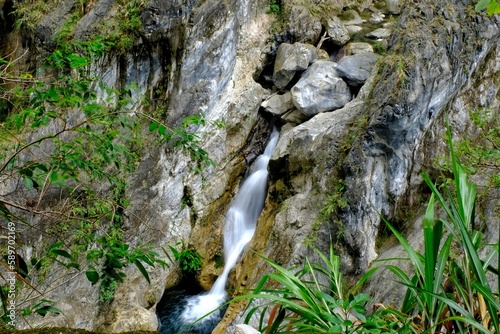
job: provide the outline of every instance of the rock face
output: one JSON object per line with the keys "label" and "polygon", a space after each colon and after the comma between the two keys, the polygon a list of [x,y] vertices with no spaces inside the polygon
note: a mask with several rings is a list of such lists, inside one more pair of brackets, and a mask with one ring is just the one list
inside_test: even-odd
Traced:
{"label": "rock face", "polygon": [[[437,129],[442,128],[444,115],[455,113],[446,107],[470,88],[466,84],[470,74],[481,70],[478,66],[493,53],[498,42],[498,27],[495,22],[499,18],[486,18],[478,24],[475,15],[469,15],[460,2],[454,2],[453,7],[445,9],[430,9],[421,4],[404,9],[399,24],[407,29],[403,35],[393,36],[393,41],[404,39],[405,43],[391,45],[394,51],[401,54],[401,58],[387,57],[381,66],[385,69],[372,91],[374,99],[365,110],[370,116],[370,122],[365,134],[357,139],[350,151],[344,165],[346,188],[345,197],[349,205],[342,215],[348,231],[346,239],[353,248],[359,250],[359,265],[363,268],[378,256],[375,244],[381,214],[389,218],[397,216],[398,210],[412,202],[411,196],[421,183],[420,173],[423,168],[432,168],[425,161],[444,145],[436,134]],[[450,22],[427,24],[432,18],[446,14]],[[465,29],[474,36],[472,45],[464,41],[460,29]],[[450,40],[454,42],[446,48],[441,48]],[[396,71],[397,67],[403,65],[404,71]],[[420,9],[426,13],[423,17],[419,14]],[[455,28],[449,29],[452,22]]]}
{"label": "rock face", "polygon": [[311,117],[321,112],[334,110],[342,107],[351,100],[352,95],[348,86],[341,78],[336,69],[336,64],[329,61],[317,61],[303,74],[298,82],[292,87],[291,92],[292,99],[294,106],[305,115]]}
{"label": "rock face", "polygon": [[[347,276],[364,272],[379,254],[388,258],[400,251],[391,246],[381,247],[377,243],[382,215],[390,220],[411,225],[423,209],[419,201],[422,185],[421,170],[433,170],[433,160],[447,149],[442,141],[447,114],[457,139],[479,131],[469,120],[469,110],[488,107],[497,112],[500,105],[500,19],[472,13],[462,0],[438,0],[434,7],[415,1],[402,6],[399,1],[387,0],[377,20],[397,20],[397,29],[370,37],[385,38],[389,35],[387,53],[382,59],[372,52],[365,53],[352,50],[373,50],[375,44],[357,45],[346,38],[362,37],[375,26],[363,27],[370,11],[363,11],[372,1],[353,8],[351,2],[329,0],[301,2],[282,0],[283,14],[289,18],[274,41],[268,42],[269,31],[276,16],[268,15],[260,1],[242,0],[150,0],[141,5],[142,30],[128,53],[111,53],[99,60],[96,71],[112,87],[119,89],[133,82],[139,87],[132,95],[134,109],[143,110],[143,100],[162,107],[166,124],[172,125],[185,116],[203,112],[209,121],[225,119],[225,129],[210,126],[197,129],[202,146],[216,163],[199,173],[192,172],[190,158],[165,145],[148,149],[130,182],[126,195],[131,203],[124,213],[125,239],[132,245],[151,243],[159,253],[168,246],[183,241],[202,255],[203,265],[195,280],[207,290],[221,271],[217,264],[221,251],[224,216],[249,164],[267,140],[268,124],[259,114],[270,114],[283,123],[280,139],[269,165],[269,191],[254,239],[229,277],[228,292],[254,286],[269,269],[256,254],[264,254],[281,265],[297,264],[316,255],[305,245],[312,244],[323,251],[333,239]],[[166,286],[173,286],[182,279],[174,263],[170,268],[149,268],[150,285],[135,268],[126,268],[127,279],[119,286],[113,303],[103,306],[98,303],[98,290],[82,274],[64,284],[48,279],[39,285],[47,291],[45,298],[55,300],[65,316],[28,317],[30,324],[37,326],[66,326],[106,331],[153,330],[157,327],[155,308]],[[34,39],[29,41],[29,64],[36,66],[51,47],[52,36],[63,24],[75,1],[60,1],[52,14],[41,20]],[[95,3],[76,25],[75,36],[84,39],[92,35],[100,23],[115,12],[114,2],[103,0]],[[317,9],[330,4],[340,20],[337,42],[315,49],[323,28]],[[242,304],[232,304],[215,333],[224,333],[227,327],[235,333],[253,331],[245,326],[235,326],[241,320]],[[378,277],[368,289],[372,295],[394,301],[399,297],[385,279]],[[28,235],[19,250],[29,259],[44,239]],[[274,81],[262,86],[254,80],[254,73],[266,68]],[[18,31],[0,32],[0,46],[12,45]],[[485,215],[493,216],[496,203],[492,201],[485,206]],[[353,55],[343,57],[337,51],[342,43]],[[416,245],[420,241],[414,227],[407,229]],[[339,62],[315,60],[318,52]],[[498,235],[497,226],[487,225],[488,235]],[[6,26],[6,19],[0,16],[0,27]],[[346,37],[342,24],[351,36]]]}

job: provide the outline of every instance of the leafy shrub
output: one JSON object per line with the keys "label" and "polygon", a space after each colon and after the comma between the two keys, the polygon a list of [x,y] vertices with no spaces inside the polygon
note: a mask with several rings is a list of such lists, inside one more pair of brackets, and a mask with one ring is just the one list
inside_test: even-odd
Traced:
{"label": "leafy shrub", "polygon": [[174,256],[175,260],[177,260],[182,271],[187,273],[194,274],[201,269],[202,263],[202,258],[200,254],[194,250],[188,248],[184,248],[180,251],[173,247],[169,246]]}
{"label": "leafy shrub", "polygon": [[[476,185],[469,182],[465,170],[458,161],[453,146],[450,130],[448,129],[448,140],[451,154],[455,194],[449,184],[444,185],[444,195],[425,173],[422,177],[433,192],[427,208],[423,225],[424,239],[424,254],[415,251],[408,242],[394,227],[387,223],[400,242],[408,256],[407,260],[413,265],[413,273],[409,275],[401,270],[398,266],[386,265],[407,288],[401,311],[409,316],[418,313],[418,323],[413,323],[419,332],[437,333],[446,332],[475,332],[490,333],[490,329],[498,333],[500,329],[498,315],[500,311],[500,304],[498,300],[498,289],[494,293],[487,276],[487,271],[498,277],[498,269],[491,267],[491,261],[499,254],[498,242],[494,245],[484,245],[482,242],[483,234],[474,228],[476,197]],[[447,218],[436,218],[434,213],[436,198]],[[450,255],[453,242],[462,255],[454,258]],[[487,250],[487,256],[482,259],[479,254]]]}
{"label": "leafy shrub", "polygon": [[[333,246],[330,246],[330,254],[326,255],[314,248],[322,263],[311,263],[307,258],[303,265],[286,269],[269,259],[263,258],[276,272],[264,276],[251,294],[237,297],[232,301],[243,300],[252,301],[256,299],[267,300],[268,302],[248,309],[245,320],[247,324],[254,315],[259,314],[259,330],[266,333],[296,332],[309,333],[331,332],[336,333],[398,333],[410,325],[401,322],[395,317],[400,315],[392,310],[381,309],[370,315],[366,312],[365,305],[370,299],[368,295],[357,292],[362,285],[377,269],[372,269],[364,275],[352,290],[346,291],[344,287],[340,270],[340,259],[333,251]],[[269,320],[265,323],[265,316],[270,311]],[[326,285],[320,282],[328,282]]]}
{"label": "leafy shrub", "polygon": [[[7,69],[14,64],[0,57],[0,74],[4,80],[0,84],[0,100],[10,105],[0,131],[0,180],[20,183],[21,190],[37,194],[34,202],[19,203],[17,192],[0,198],[0,217],[31,229],[34,215],[47,226],[42,232],[52,246],[34,250],[38,257],[27,263],[17,254],[18,263],[24,263],[15,270],[19,285],[37,292],[36,288],[23,278],[36,272],[41,281],[53,262],[70,271],[84,270],[87,278],[94,284],[100,283],[100,298],[104,303],[112,300],[116,289],[125,277],[124,268],[133,263],[149,283],[149,277],[145,266],[167,265],[149,246],[131,247],[125,240],[122,229],[124,209],[130,204],[125,195],[127,188],[127,178],[137,165],[142,149],[142,126],[151,124],[150,129],[159,133],[161,139],[158,143],[172,142],[174,148],[185,152],[194,160],[196,172],[213,163],[200,145],[200,137],[191,130],[204,126],[207,122],[203,116],[188,116],[179,126],[169,127],[151,116],[130,110],[130,90],[119,91],[106,86],[90,70],[91,65],[113,46],[100,37],[92,41],[63,43],[47,58],[43,69],[50,81],[38,80],[29,75],[13,76]],[[188,252],[180,257],[189,270],[197,270],[202,262],[192,253]],[[65,200],[53,202],[47,194],[56,191],[62,193]],[[88,260],[88,266],[81,268],[82,259]],[[222,122],[210,122],[217,126],[222,126]],[[0,265],[6,265],[1,259]]]}

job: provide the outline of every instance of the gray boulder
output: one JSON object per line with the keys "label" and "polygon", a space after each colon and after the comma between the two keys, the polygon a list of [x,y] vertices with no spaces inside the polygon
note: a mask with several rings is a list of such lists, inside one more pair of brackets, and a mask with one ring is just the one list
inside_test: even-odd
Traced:
{"label": "gray boulder", "polygon": [[330,61],[317,61],[309,67],[298,82],[291,89],[292,100],[295,107],[305,115],[311,117],[321,112],[334,110],[342,107],[350,101],[352,95],[347,84],[341,78],[335,68],[336,64]]}
{"label": "gray boulder", "polygon": [[347,25],[346,28],[351,36],[356,34],[362,31],[364,29],[360,26],[356,25]]}
{"label": "gray boulder", "polygon": [[326,22],[326,27],[327,33],[330,38],[334,44],[339,45],[343,45],[347,43],[350,39],[349,32],[346,27],[338,17],[334,16],[335,17],[329,18]]}
{"label": "gray boulder", "polygon": [[389,13],[398,15],[401,11],[400,4],[398,0],[386,0],[386,6]]}
{"label": "gray boulder", "polygon": [[320,19],[313,15],[305,6],[299,5],[293,5],[289,11],[289,15],[286,21],[287,22],[286,30],[291,38],[292,36],[292,41],[298,41],[296,42],[315,44],[318,40],[320,36],[322,29],[322,25]]}
{"label": "gray boulder", "polygon": [[342,20],[344,25],[348,26],[353,25],[360,25],[366,22],[366,20],[362,19],[358,13],[354,10],[350,9],[342,13],[341,20]]}
{"label": "gray boulder", "polygon": [[280,89],[284,89],[292,79],[297,71],[302,71],[308,68],[309,64],[316,59],[317,55],[316,48],[312,45],[300,43],[288,44],[289,43],[284,43],[279,46],[274,66],[273,77],[275,85]]}
{"label": "gray boulder", "polygon": [[287,92],[281,95],[276,94],[271,96],[262,103],[261,106],[263,108],[267,111],[273,114],[273,115],[280,116],[295,108],[292,102],[291,93]]}
{"label": "gray boulder", "polygon": [[352,55],[369,52],[373,53],[374,52],[373,48],[370,44],[362,42],[351,42],[353,43],[349,43],[344,47],[346,51],[347,55]]}
{"label": "gray boulder", "polygon": [[378,39],[382,38],[386,38],[390,36],[392,32],[390,29],[384,28],[378,28],[366,34],[366,37],[371,38]]}
{"label": "gray boulder", "polygon": [[352,86],[358,87],[364,84],[364,83],[370,75],[375,64],[375,63],[379,57],[377,54],[369,52],[365,52],[350,56],[344,57],[339,61],[337,66],[337,70],[340,76],[348,82]]}

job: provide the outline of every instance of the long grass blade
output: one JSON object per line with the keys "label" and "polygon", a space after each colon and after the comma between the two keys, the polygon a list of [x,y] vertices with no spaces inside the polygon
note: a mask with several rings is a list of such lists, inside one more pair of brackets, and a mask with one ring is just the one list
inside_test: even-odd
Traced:
{"label": "long grass blade", "polygon": [[405,251],[408,255],[414,267],[416,272],[419,277],[424,277],[425,272],[424,269],[424,265],[422,260],[422,256],[415,251],[404,237],[387,221],[385,221],[386,224],[396,237]]}
{"label": "long grass blade", "polygon": [[[434,291],[434,277],[439,246],[441,241],[442,225],[434,220],[434,195],[431,195],[424,218],[423,223],[424,245],[424,283],[423,287],[424,291]],[[433,314],[435,300],[432,295],[424,293],[424,297],[429,314],[432,319],[434,312]]]}

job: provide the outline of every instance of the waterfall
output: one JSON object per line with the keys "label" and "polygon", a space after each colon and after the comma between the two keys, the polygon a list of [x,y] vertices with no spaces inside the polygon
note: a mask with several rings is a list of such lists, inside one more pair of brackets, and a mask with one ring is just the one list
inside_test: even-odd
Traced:
{"label": "waterfall", "polygon": [[[258,218],[263,208],[267,190],[267,180],[268,174],[267,167],[272,153],[277,143],[279,135],[279,131],[275,128],[273,128],[272,134],[263,154],[258,157],[252,165],[250,169],[250,173],[241,186],[231,205],[226,217],[223,236],[224,240],[224,251],[225,265],[222,273],[218,278],[212,288],[208,293],[195,296],[187,301],[186,305],[181,315],[182,321],[186,324],[191,324],[208,313],[216,309],[226,301],[228,297],[225,288],[229,273],[236,264],[245,246],[252,238],[255,231]],[[213,318],[223,316],[215,312],[204,318],[202,322],[214,320]]]}

